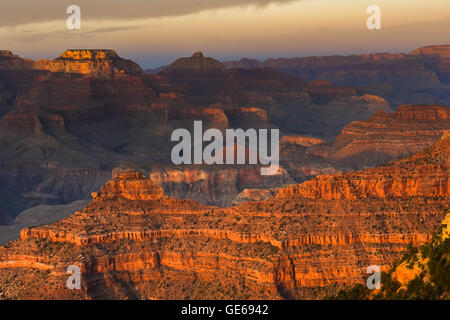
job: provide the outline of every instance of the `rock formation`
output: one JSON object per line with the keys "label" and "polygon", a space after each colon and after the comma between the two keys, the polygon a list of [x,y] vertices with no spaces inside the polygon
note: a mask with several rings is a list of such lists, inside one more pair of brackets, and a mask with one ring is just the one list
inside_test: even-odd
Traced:
{"label": "rock formation", "polygon": [[438,45],[419,48],[408,54],[401,53],[397,54],[383,53],[343,56],[336,56],[269,59],[262,61],[247,58],[239,61],[228,61],[223,63],[226,68],[258,68],[269,67],[284,73],[295,76],[307,81],[312,80],[328,80],[334,85],[357,86],[362,87],[364,92],[384,96],[392,105],[425,103],[429,104],[450,104],[450,95],[448,84],[450,84],[449,67],[449,59],[450,45]]}
{"label": "rock formation", "polygon": [[17,55],[13,54],[10,50],[0,50],[0,70],[31,69],[35,68],[34,67],[34,61],[29,59],[22,59]]}
{"label": "rock formation", "polygon": [[[191,128],[194,120],[203,120],[205,128],[279,128],[285,136],[306,136],[333,139],[349,121],[362,120],[375,113],[377,108],[389,111],[389,107],[382,98],[359,94],[357,87],[337,87],[328,82],[306,82],[268,68],[249,70],[225,70],[220,62],[197,53],[189,58],[182,58],[174,63],[172,72],[152,76],[143,74],[137,64],[121,58],[112,50],[68,50],[56,59],[36,62],[21,58],[9,52],[2,52],[0,67],[0,179],[4,182],[0,188],[0,224],[13,223],[16,216],[22,211],[37,205],[60,205],[86,198],[110,177],[111,171],[116,167],[155,163],[170,168],[171,132],[178,128]],[[207,204],[230,205],[236,196],[245,189],[278,187],[308,178],[319,173],[331,173],[337,170],[322,157],[306,156],[306,147],[284,143],[283,177],[276,176],[270,181],[264,179],[248,184],[242,178],[245,172],[254,177],[247,168],[222,168],[223,172],[208,173],[206,180],[191,184],[184,181],[162,183],[165,191],[174,196],[194,198]],[[187,177],[199,169],[185,168]],[[231,179],[225,184],[224,177]]]}
{"label": "rock formation", "polygon": [[410,247],[406,253],[398,260],[397,260],[389,271],[382,273],[381,278],[381,290],[368,290],[364,285],[359,283],[350,288],[340,290],[338,294],[331,298],[346,300],[381,299],[396,300],[400,299],[405,300],[448,300],[450,297],[450,285],[449,276],[450,262],[447,257],[450,253],[450,240],[449,236],[450,224],[450,214],[447,214],[438,229],[435,233],[430,243],[420,247]]}
{"label": "rock formation", "polygon": [[53,72],[73,73],[78,74],[99,75],[114,75],[119,74],[140,75],[144,72],[139,65],[130,60],[120,58],[114,50],[96,49],[73,49],[65,51],[59,58],[51,60],[39,60],[34,67],[41,70],[47,70]]}
{"label": "rock formation", "polygon": [[450,151],[449,138],[445,138],[424,151],[405,159],[399,160],[391,164],[371,169],[349,173],[319,176],[314,179],[292,187],[282,188],[278,194],[279,198],[298,196],[314,199],[343,200],[354,200],[363,198],[412,197],[445,197],[449,192],[450,181],[447,173]]}
{"label": "rock formation", "polygon": [[266,200],[274,196],[278,191],[278,189],[245,189],[240,193],[239,193],[233,201],[233,205],[238,205],[251,201],[261,201]]}
{"label": "rock formation", "polygon": [[[328,80],[335,84],[343,84],[347,85],[355,84],[355,80],[369,83],[384,82],[384,81],[393,82],[394,79],[405,81],[407,76],[414,76],[408,81],[417,81],[421,78],[433,82],[437,80],[436,76],[431,73],[436,72],[441,75],[440,68],[444,69],[449,57],[450,45],[437,45],[419,48],[408,54],[401,53],[397,54],[383,53],[343,56],[333,56],[317,57],[268,59],[264,61],[259,61],[255,59],[243,59],[239,61],[228,61],[223,64],[228,68],[255,68],[268,67],[297,76],[305,80]],[[405,67],[415,67],[408,71]],[[430,61],[434,60],[434,64]]]}
{"label": "rock formation", "polygon": [[212,58],[204,57],[203,52],[196,52],[190,57],[180,58],[170,65],[165,68],[163,72],[165,74],[191,74],[189,75],[206,73],[209,74],[220,73],[224,72],[224,66],[218,61]]}
{"label": "rock formation", "polygon": [[[330,144],[348,123],[356,120],[364,122],[366,118],[375,114],[379,108],[389,114],[393,106],[382,97],[367,93],[357,86],[337,86],[326,80],[305,81],[268,68],[225,70],[220,62],[197,53],[189,58],[182,58],[173,64],[174,70],[157,75],[146,75],[132,62],[121,58],[112,50],[68,50],[56,59],[37,62],[21,58],[5,50],[0,57],[0,179],[4,182],[0,187],[0,224],[13,223],[16,216],[22,211],[37,205],[60,205],[86,198],[109,178],[114,167],[147,166],[147,170],[159,166],[155,173],[167,171],[186,178],[175,183],[165,174],[159,181],[167,194],[178,197],[195,199],[210,205],[228,206],[245,189],[278,188],[285,185],[303,181],[319,174],[326,174],[380,164],[392,159],[419,151],[435,141],[431,136],[439,136],[449,119],[441,118],[431,121],[411,129],[409,142],[376,138],[369,145],[363,138],[364,132],[348,126],[335,144]],[[280,148],[282,173],[271,179],[254,179],[254,170],[245,167],[205,169],[185,167],[181,175],[170,168],[171,132],[177,128],[191,128],[194,120],[202,120],[205,127],[225,128],[279,128],[282,136]],[[360,61],[394,61],[400,57],[383,55]],[[199,172],[207,172],[194,182],[188,181]],[[387,121],[386,128],[397,125],[395,121]],[[438,87],[439,94],[445,94],[445,89]]]}
{"label": "rock formation", "polygon": [[[317,298],[325,294],[335,293],[341,286],[359,282],[366,276],[365,267],[376,264],[384,270],[411,245],[420,245],[428,242],[448,210],[450,177],[449,168],[450,140],[446,134],[440,141],[424,151],[381,167],[354,173],[318,178],[301,184],[282,188],[275,197],[264,201],[248,202],[234,208],[224,209],[203,205],[191,200],[181,200],[163,196],[160,188],[142,174],[135,172],[120,172],[97,193],[93,194],[94,200],[85,208],[57,223],[22,230],[20,238],[0,249],[0,289],[2,298],[91,299],[177,299]],[[69,290],[66,286],[67,277],[66,270],[71,265],[79,266],[82,273],[82,290]]]}
{"label": "rock formation", "polygon": [[424,60],[426,66],[431,69],[435,71],[439,78],[443,81],[450,83],[450,46],[446,45],[437,45],[435,46],[430,46],[419,48],[415,50],[410,53],[411,56],[415,56],[419,59]]}
{"label": "rock formation", "polygon": [[166,194],[169,194],[174,197],[185,199],[194,199],[206,204],[227,207],[231,206],[236,198],[247,189],[253,190],[261,188],[270,189],[295,183],[295,181],[289,174],[285,168],[281,168],[277,174],[272,176],[260,176],[260,166],[246,165],[242,166],[224,167],[219,165],[217,166],[186,166],[185,168],[175,167],[167,167],[153,168],[149,174],[151,179],[162,186]]}
{"label": "rock formation", "polygon": [[442,135],[445,131],[450,129],[450,108],[446,106],[418,106],[405,105],[398,108],[397,112],[393,113],[388,113],[381,111],[365,120],[352,122],[344,128],[333,144],[334,152],[333,158],[340,163],[352,164],[357,167],[378,165],[396,159],[410,155],[424,149],[439,140]]}
{"label": "rock formation", "polygon": [[164,193],[161,187],[150,180],[144,180],[141,174],[134,172],[119,173],[112,181],[110,181],[98,192],[93,193],[92,196],[94,201],[106,201],[121,198],[131,200],[154,200],[161,199]]}
{"label": "rock formation", "polygon": [[[447,46],[419,49],[409,55],[381,54],[351,57],[311,58],[301,60],[295,78],[251,61],[252,69],[227,69],[219,62],[200,53],[178,60],[159,75],[146,75],[134,62],[120,58],[113,50],[68,50],[56,59],[37,61],[22,59],[8,51],[0,51],[0,223],[11,224],[29,208],[66,204],[92,195],[93,201],[86,208],[59,222],[25,229],[18,240],[0,249],[0,298],[313,298],[361,280],[368,265],[378,264],[385,269],[410,245],[426,243],[448,208],[448,138],[438,142],[439,138],[449,127],[449,107],[436,105],[446,103],[449,91],[446,85]],[[172,167],[170,160],[170,133],[177,128],[191,128],[193,120],[202,120],[207,128],[279,128],[281,133],[280,149],[281,165],[278,175],[262,177],[258,166],[215,167],[199,166]],[[73,292],[65,287],[67,266],[79,265],[83,273],[83,290]],[[54,220],[42,213],[36,215],[33,226]],[[151,179],[135,172],[112,170],[117,167],[142,169]],[[385,166],[357,172],[335,173],[374,165]],[[392,112],[398,103],[407,100],[420,104],[403,106]],[[279,70],[290,74],[289,60],[284,68]],[[404,156],[411,157],[384,165],[389,161]],[[296,77],[307,73],[306,82]]]}

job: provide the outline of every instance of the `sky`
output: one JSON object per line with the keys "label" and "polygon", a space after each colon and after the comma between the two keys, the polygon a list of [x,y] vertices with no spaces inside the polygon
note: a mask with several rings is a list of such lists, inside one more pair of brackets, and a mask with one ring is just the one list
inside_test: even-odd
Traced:
{"label": "sky", "polygon": [[[418,47],[436,44],[450,44],[450,0],[237,0],[0,0],[0,49],[10,50],[24,58],[55,58],[67,49],[84,48],[115,49],[120,56],[136,61],[145,68],[154,68],[171,63],[178,58],[200,50],[206,55],[222,60],[233,60],[245,57],[262,59],[284,57],[299,57],[315,55],[354,54],[381,52],[408,52]],[[81,9],[81,30],[68,30],[66,26],[67,15],[66,10],[69,5],[78,5]],[[365,24],[370,15],[365,11],[372,4],[381,8],[381,30],[369,30]]]}

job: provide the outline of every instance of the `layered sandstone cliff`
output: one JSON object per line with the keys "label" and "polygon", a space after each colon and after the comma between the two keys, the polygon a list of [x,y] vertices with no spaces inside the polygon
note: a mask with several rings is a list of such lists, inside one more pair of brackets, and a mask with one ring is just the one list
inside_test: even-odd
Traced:
{"label": "layered sandstone cliff", "polygon": [[[396,113],[388,113],[380,111],[366,120],[353,122],[345,127],[335,141],[332,149],[327,156],[338,162],[351,164],[360,168],[366,165],[372,166],[381,164],[394,159],[407,156],[420,151],[438,141],[445,131],[450,129],[450,108],[446,106],[434,106],[406,105],[399,107]],[[314,147],[310,152],[314,154]]]}
{"label": "layered sandstone cliff", "polygon": [[187,166],[183,168],[175,167],[165,167],[152,169],[149,175],[151,179],[162,186],[166,194],[183,199],[193,199],[206,204],[228,207],[232,205],[234,200],[246,189],[256,189],[265,188],[270,189],[295,183],[295,181],[289,174],[285,168],[280,168],[279,172],[271,176],[261,176],[261,166],[252,165],[248,165],[228,167],[219,165],[215,166]]}
{"label": "layered sandstone cliff", "polygon": [[397,53],[399,54],[382,53],[342,56],[334,56],[316,57],[268,59],[264,61],[253,59],[243,59],[239,61],[228,61],[223,64],[228,68],[254,68],[269,67],[301,78],[305,80],[330,80],[333,84],[348,85],[365,85],[383,82],[389,82],[399,86],[410,86],[439,84],[439,78],[443,81],[448,81],[448,58],[450,50],[450,45],[435,45],[416,49],[409,54]]}
{"label": "layered sandstone cliff", "polygon": [[382,273],[381,280],[381,290],[376,290],[372,291],[364,287],[361,283],[341,291],[333,298],[359,300],[367,299],[406,300],[448,300],[450,297],[450,284],[449,280],[450,262],[448,259],[450,252],[450,240],[449,236],[450,222],[450,214],[447,214],[441,224],[437,229],[429,243],[420,247],[410,247],[406,253],[398,260],[394,264],[389,271]]}
{"label": "layered sandstone cliff", "polygon": [[[333,293],[341,286],[363,281],[367,266],[375,264],[385,270],[408,246],[427,243],[448,210],[449,186],[449,165],[448,160],[450,140],[446,137],[425,151],[382,167],[352,174],[323,177],[302,184],[281,189],[276,197],[262,201],[250,202],[228,209],[206,206],[190,200],[180,200],[163,196],[161,188],[138,172],[120,172],[97,193],[93,195],[94,199],[86,208],[57,223],[22,230],[20,239],[0,249],[0,289],[3,298],[97,299],[102,298],[129,299],[149,298],[164,299],[178,298],[219,299],[274,298],[317,298],[326,293]],[[69,290],[66,286],[67,275],[65,271],[71,265],[78,265],[82,272],[82,290]]]}
{"label": "layered sandstone cliff", "polygon": [[122,74],[139,75],[143,74],[143,71],[139,65],[130,60],[120,58],[114,50],[96,49],[74,49],[65,51],[60,57],[52,60],[40,60],[35,64],[35,68],[41,70],[47,70],[53,72],[71,73],[89,75],[113,75]]}
{"label": "layered sandstone cliff", "polygon": [[[175,72],[153,76],[141,74],[134,64],[120,57],[112,50],[81,50],[68,50],[56,59],[37,62],[22,59],[9,52],[3,52],[4,60],[10,61],[8,70],[0,68],[0,179],[5,182],[0,187],[0,223],[11,223],[21,211],[40,204],[66,204],[86,197],[108,178],[114,167],[154,163],[170,167],[171,133],[178,128],[192,129],[194,120],[202,120],[205,128],[244,128],[278,128],[289,136],[311,136],[334,137],[346,123],[373,114],[378,106],[383,107],[382,99],[375,104],[364,95],[359,95],[355,87],[337,87],[327,83],[308,83],[267,68],[259,70],[224,70],[220,63],[199,53],[174,63]],[[295,144],[285,144],[286,158],[283,167],[288,171],[269,179],[252,180],[256,171],[245,168],[221,168],[222,172],[207,173],[203,181],[188,182],[191,168],[187,168],[187,180],[174,183],[167,177],[167,184],[161,179],[165,191],[170,195],[196,199],[208,204],[230,205],[236,196],[245,189],[278,187],[300,181],[318,173],[334,173],[332,165],[304,161],[305,147]],[[67,172],[80,172],[84,178],[59,179]],[[197,168],[190,173],[195,176]]]}
{"label": "layered sandstone cliff", "polygon": [[8,50],[0,50],[0,70],[37,70],[61,73],[81,74],[85,75],[108,76],[121,74],[138,75],[142,75],[143,71],[140,66],[133,61],[121,58],[114,50],[104,49],[71,49],[66,51],[60,56],[51,60],[42,60],[36,61],[29,59],[23,59]]}
{"label": "layered sandstone cliff", "polygon": [[[184,71],[152,76],[140,74],[135,64],[121,58],[112,50],[68,50],[54,60],[38,62],[21,59],[12,53],[3,51],[0,66],[0,169],[0,223],[13,223],[16,216],[22,211],[40,204],[53,205],[64,204],[86,198],[110,177],[114,167],[159,166],[155,174],[167,195],[193,199],[212,205],[228,206],[245,189],[276,188],[308,179],[319,174],[325,174],[361,167],[345,165],[344,157],[338,167],[334,158],[328,158],[334,151],[324,140],[332,141],[345,125],[354,120],[363,120],[380,109],[390,113],[390,104],[383,98],[365,93],[355,86],[337,86],[327,81],[306,82],[269,68],[224,70],[220,63],[199,53],[174,63],[175,69]],[[195,120],[202,120],[205,128],[279,128],[283,137],[281,143],[281,172],[269,178],[256,178],[259,168],[237,167],[206,168],[201,167],[172,170],[170,155],[171,148],[170,135],[177,128],[191,129]],[[429,145],[417,137],[417,148],[411,148],[411,153]],[[425,129],[439,128],[446,119],[441,119]],[[393,144],[385,144],[384,149],[395,149],[395,139]],[[363,159],[379,158],[369,152]],[[367,164],[358,160],[358,164],[368,165],[379,164],[384,161]],[[392,59],[386,56],[382,60]]]}
{"label": "layered sandstone cliff", "polygon": [[429,148],[408,158],[399,160],[387,165],[367,170],[341,174],[319,176],[314,179],[298,185],[282,188],[279,192],[278,197],[293,197],[297,196],[314,199],[343,200],[354,200],[363,198],[416,197],[446,197],[449,193],[450,182],[448,174],[450,147],[445,133],[442,139]]}
{"label": "layered sandstone cliff", "polygon": [[408,54],[400,53],[396,54],[382,53],[342,56],[335,56],[269,59],[262,61],[254,59],[243,59],[239,61],[228,61],[223,63],[227,69],[238,68],[270,68],[308,81],[313,80],[329,81],[334,85],[357,86],[365,93],[383,96],[391,105],[412,104],[450,104],[450,98],[448,84],[450,84],[449,67],[449,60],[450,45],[437,45],[419,48]]}

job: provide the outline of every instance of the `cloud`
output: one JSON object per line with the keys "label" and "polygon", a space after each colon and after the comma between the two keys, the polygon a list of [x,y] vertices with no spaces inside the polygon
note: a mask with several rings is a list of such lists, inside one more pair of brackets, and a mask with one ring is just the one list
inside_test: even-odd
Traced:
{"label": "cloud", "polygon": [[288,3],[300,0],[126,0],[53,0],[1,0],[0,5],[0,27],[13,27],[21,25],[51,21],[60,20],[64,21],[67,19],[66,8],[70,5],[75,4],[81,7],[82,19],[97,20],[123,20],[177,16],[195,13],[210,9],[215,9],[231,7],[245,7],[250,6],[263,7],[271,3]]}
{"label": "cloud", "polygon": [[101,34],[118,32],[130,30],[136,30],[141,28],[141,26],[119,26],[115,27],[90,28],[86,28],[79,30],[68,32],[65,30],[51,30],[43,31],[21,30],[15,33],[10,33],[10,38],[18,42],[38,42],[45,39],[53,38],[57,37],[62,38],[78,38],[82,39],[91,38],[95,37]]}

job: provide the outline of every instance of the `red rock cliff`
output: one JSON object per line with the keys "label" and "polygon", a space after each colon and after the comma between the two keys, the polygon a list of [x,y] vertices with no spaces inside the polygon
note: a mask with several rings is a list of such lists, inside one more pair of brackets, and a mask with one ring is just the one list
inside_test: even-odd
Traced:
{"label": "red rock cliff", "polygon": [[[449,187],[448,157],[450,140],[445,135],[442,140],[425,151],[382,167],[356,173],[323,177],[302,184],[281,189],[276,197],[263,201],[250,202],[230,209],[223,209],[202,205],[194,201],[163,197],[161,188],[141,174],[133,172],[120,172],[94,196],[94,201],[84,209],[55,224],[24,229],[20,239],[0,249],[0,286],[5,298],[50,298],[87,299],[110,298],[122,299],[153,298],[164,299],[171,298],[230,299],[243,298],[317,298],[322,294],[335,292],[341,285],[363,281],[366,266],[375,264],[385,269],[411,244],[418,245],[428,241],[448,210]],[[65,286],[67,266],[79,265],[83,273],[82,290],[68,290]]]}

